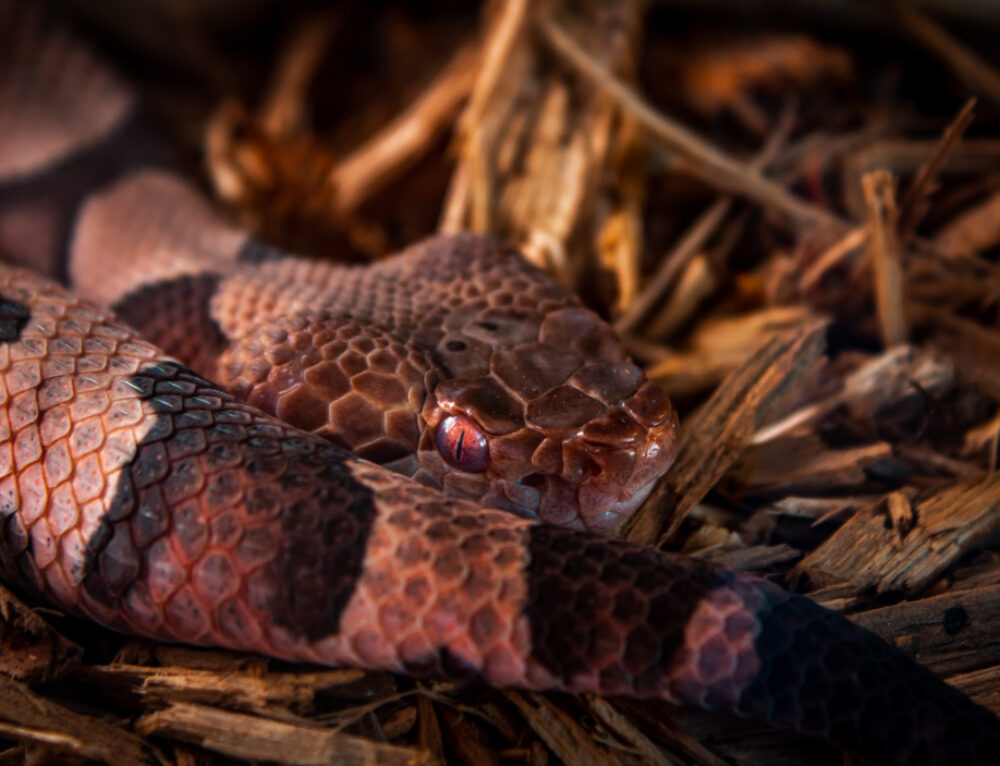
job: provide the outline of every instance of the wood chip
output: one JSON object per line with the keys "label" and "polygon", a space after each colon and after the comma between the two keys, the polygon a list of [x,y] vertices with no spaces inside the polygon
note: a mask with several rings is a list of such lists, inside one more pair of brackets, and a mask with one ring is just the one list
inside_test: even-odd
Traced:
{"label": "wood chip", "polygon": [[900,538],[905,538],[916,522],[915,516],[909,498],[902,492],[893,492],[888,495],[886,499],[888,514],[893,527]]}
{"label": "wood chip", "polygon": [[846,407],[851,418],[876,431],[887,410],[891,408],[905,408],[912,404],[922,407],[930,399],[944,396],[955,384],[955,371],[953,363],[932,351],[919,350],[913,346],[901,345],[888,350],[862,363],[843,376],[841,389],[834,394],[800,408],[755,434],[753,444],[762,444],[793,431],[798,431],[816,424],[837,407]]}
{"label": "wood chip", "polygon": [[947,677],[947,682],[967,695],[976,703],[992,710],[995,714],[1000,715],[1000,665],[996,665],[979,670]]}
{"label": "wood chip", "polygon": [[775,545],[759,545],[726,551],[710,552],[700,557],[726,567],[746,571],[759,571],[768,569],[800,558],[802,554],[797,548],[784,544]]}
{"label": "wood chip", "polygon": [[641,759],[642,763],[654,766],[678,766],[680,761],[669,757],[643,734],[629,719],[610,702],[604,698],[589,695],[585,698],[587,706],[601,722],[622,739],[637,756]]}
{"label": "wood chip", "polygon": [[583,766],[610,766],[621,765],[621,760],[614,754],[603,748],[594,741],[570,715],[545,696],[514,691],[503,693],[518,709],[531,727],[554,753],[565,763]]}
{"label": "wood chip", "polygon": [[441,706],[439,719],[443,726],[445,737],[451,751],[460,762],[469,766],[495,766],[499,765],[499,759],[494,751],[485,746],[479,728],[473,721],[470,715],[446,706]]}
{"label": "wood chip", "polygon": [[622,530],[624,538],[637,542],[661,545],[668,539],[684,517],[728,469],[749,443],[754,432],[773,418],[773,407],[792,384],[819,358],[825,347],[825,321],[815,321],[797,332],[775,337],[749,359],[725,381],[697,415],[684,426],[678,456],[672,468],[656,487],[650,497]]}
{"label": "wood chip", "polygon": [[890,643],[897,645],[921,663],[942,675],[967,672],[1000,663],[1000,611],[996,608],[1000,600],[1000,585],[994,584],[984,587],[954,591],[850,615],[852,621],[877,633]]}
{"label": "wood chip", "polygon": [[278,707],[294,711],[307,710],[313,703],[317,692],[334,690],[338,687],[356,683],[367,676],[363,671],[352,669],[308,673],[269,673],[258,675],[249,673],[219,672],[187,668],[128,665],[87,666],[74,674],[76,679],[111,689],[130,688],[157,705],[179,702],[193,702],[222,705],[228,708],[252,712],[262,712]]}
{"label": "wood chip", "polygon": [[578,70],[616,101],[656,138],[670,148],[693,160],[694,166],[702,170],[704,178],[722,190],[741,194],[801,225],[821,226],[828,228],[843,228],[843,224],[832,213],[791,194],[778,184],[765,178],[757,171],[723,153],[683,126],[655,110],[630,87],[614,76],[551,18],[543,16],[539,23],[549,43]]}
{"label": "wood chip", "polygon": [[671,396],[682,397],[710,389],[718,384],[747,360],[759,348],[771,339],[774,335],[783,331],[792,331],[815,318],[815,314],[805,306],[781,306],[731,317],[719,317],[703,321],[695,332],[690,334],[683,350],[669,354],[647,368],[647,375],[663,387]]}
{"label": "wood chip", "polygon": [[7,738],[44,745],[45,749],[105,762],[114,766],[135,766],[165,762],[160,754],[151,746],[129,731],[96,718],[78,713],[36,694],[19,682],[0,676],[0,721],[4,722],[5,729],[0,736]]}
{"label": "wood chip", "polygon": [[850,449],[829,449],[815,433],[809,433],[799,436],[792,436],[748,447],[728,474],[727,480],[739,486],[740,495],[783,494],[816,494],[837,490],[848,492],[862,490],[869,481],[865,469],[874,463],[890,458],[893,453],[891,445],[883,441]]}
{"label": "wood chip", "polygon": [[[663,257],[658,268],[648,281],[647,286],[628,303],[622,307],[622,314],[614,323],[615,330],[621,334],[631,332],[642,318],[655,306],[677,277],[683,273],[689,261],[703,249],[709,238],[720,226],[732,207],[733,200],[729,197],[723,197],[704,210],[677,241],[670,252]],[[775,158],[793,128],[793,122],[789,111],[787,118],[780,123],[759,154],[749,166],[752,171],[761,171]]]}
{"label": "wood chip", "polygon": [[818,523],[822,520],[827,520],[849,515],[860,508],[877,501],[880,496],[852,494],[846,497],[812,497],[790,496],[782,498],[773,502],[769,509],[771,513],[798,518],[811,519]]}
{"label": "wood chip", "polygon": [[231,757],[284,764],[360,766],[377,763],[383,766],[421,766],[435,762],[428,751],[373,742],[369,740],[333,731],[294,725],[250,715],[229,712],[206,706],[187,703],[175,703],[162,710],[144,716],[136,722],[136,728],[140,733],[192,743]]}
{"label": "wood chip", "polygon": [[16,680],[32,684],[49,682],[65,675],[79,665],[82,655],[82,648],[61,635],[16,596],[4,587],[0,585],[0,672]]}
{"label": "wood chip", "polygon": [[874,588],[880,593],[898,591],[908,594],[917,594],[960,557],[1000,538],[1000,475],[994,475],[982,483],[957,485],[938,492],[918,502],[914,510],[915,524],[904,537],[888,523],[883,508],[875,507],[859,512],[818,548],[806,557],[798,568],[819,584],[839,579],[850,581],[859,589]]}
{"label": "wood chip", "polygon": [[436,760],[444,761],[444,751],[443,738],[434,705],[431,699],[424,695],[418,695],[417,700],[417,741],[421,748],[432,754]]}
{"label": "wood chip", "polygon": [[656,701],[619,700],[616,706],[621,710],[628,713],[631,719],[642,725],[643,729],[660,741],[669,743],[671,749],[684,753],[692,762],[708,766],[727,766],[728,762],[706,746],[675,720],[675,715],[681,711],[667,703]]}

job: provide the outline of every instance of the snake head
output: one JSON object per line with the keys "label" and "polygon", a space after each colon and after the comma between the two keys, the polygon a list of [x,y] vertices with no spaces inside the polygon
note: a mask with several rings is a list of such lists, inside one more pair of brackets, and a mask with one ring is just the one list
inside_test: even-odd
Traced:
{"label": "snake head", "polygon": [[[373,461],[480,504],[524,512],[553,524],[609,532],[636,509],[674,459],[677,419],[667,397],[631,362],[609,325],[563,287],[527,263],[517,251],[490,237],[467,234],[434,238],[363,270],[347,271],[286,258],[241,268],[223,281],[211,304],[224,334],[237,339],[220,358],[215,377],[240,396],[291,423],[324,436]],[[271,316],[248,331],[241,317],[263,310]],[[140,315],[150,313],[148,296],[140,296]],[[169,300],[186,312],[187,301]]]}
{"label": "snake head", "polygon": [[433,383],[423,415],[425,429],[420,445],[418,478],[486,505],[529,513],[549,523],[607,533],[633,513],[674,459],[677,441],[677,417],[668,399],[629,359],[609,326],[591,311],[574,303],[546,313],[513,306],[481,313],[447,334],[437,346],[443,370],[454,373]]}

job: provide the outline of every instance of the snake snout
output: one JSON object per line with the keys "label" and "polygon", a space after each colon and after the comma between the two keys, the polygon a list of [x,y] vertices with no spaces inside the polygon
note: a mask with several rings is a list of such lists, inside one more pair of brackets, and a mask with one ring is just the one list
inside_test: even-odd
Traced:
{"label": "snake snout", "polygon": [[641,503],[650,492],[654,483],[672,464],[677,448],[677,417],[669,401],[655,384],[644,382],[634,395],[599,419],[587,423],[576,437],[566,442],[563,453],[563,478],[577,485],[577,503],[580,519],[586,528],[595,532],[608,532],[625,520]]}

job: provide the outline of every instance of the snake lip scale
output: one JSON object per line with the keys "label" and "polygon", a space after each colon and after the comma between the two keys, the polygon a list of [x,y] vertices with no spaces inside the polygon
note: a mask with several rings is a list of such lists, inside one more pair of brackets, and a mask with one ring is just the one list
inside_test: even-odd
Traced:
{"label": "snake lip scale", "polygon": [[289,660],[345,665],[531,689],[630,695],[731,712],[827,739],[871,762],[883,764],[1000,764],[1000,721],[899,651],[844,618],[759,578],[602,536],[636,508],[675,456],[677,419],[669,402],[633,365],[601,319],[496,239],[469,234],[435,238],[369,267],[352,268],[286,255],[227,224],[176,170],[138,116],[133,92],[68,30],[30,4],[0,0],[0,249],[7,262],[0,265],[0,578],[23,593],[120,631],[162,640],[234,648]]}

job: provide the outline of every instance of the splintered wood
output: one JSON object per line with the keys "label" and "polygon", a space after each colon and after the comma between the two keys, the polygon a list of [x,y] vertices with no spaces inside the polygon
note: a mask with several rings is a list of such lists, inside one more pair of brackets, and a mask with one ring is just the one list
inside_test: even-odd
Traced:
{"label": "splintered wood", "polygon": [[663,544],[678,527],[686,514],[702,499],[733,463],[757,429],[766,424],[780,398],[823,352],[825,323],[815,321],[798,332],[773,338],[725,381],[697,414],[684,426],[677,458],[670,472],[660,483],[644,506],[629,520],[623,532],[624,538],[647,544]]}
{"label": "splintered wood", "polygon": [[166,708],[143,717],[136,724],[136,729],[143,734],[153,734],[196,744],[215,752],[246,760],[316,765],[335,764],[354,766],[376,763],[392,766],[418,766],[433,763],[433,758],[426,751],[377,743],[364,738],[306,726],[299,726],[187,703],[175,703]]}
{"label": "splintered wood", "polygon": [[45,683],[61,677],[78,666],[82,657],[82,648],[58,633],[37,613],[6,589],[0,589],[0,673],[15,680],[30,683]]}
{"label": "splintered wood", "polygon": [[44,698],[24,685],[0,675],[0,739],[20,742],[40,756],[47,750],[53,759],[60,756],[73,756],[124,766],[166,762],[158,750],[136,733],[93,716],[80,714],[67,707]]}
{"label": "splintered wood", "polygon": [[[634,137],[628,119],[624,119],[614,102],[560,67],[553,67],[533,35],[524,30],[536,20],[531,4],[521,0],[495,4],[496,16],[485,45],[484,64],[458,127],[459,156],[441,222],[442,231],[466,229],[498,232],[519,245],[526,257],[557,275],[565,284],[579,285],[581,264],[568,254],[583,236],[588,250],[594,247],[592,231],[617,227],[634,235],[620,234],[615,241],[618,252],[610,264],[623,275],[619,280],[627,294],[638,281],[638,239],[641,187],[619,198],[622,187],[606,188],[607,178],[621,179]],[[604,69],[634,77],[642,4],[633,0],[591,0],[570,23]]]}
{"label": "splintered wood", "polygon": [[[191,158],[203,150],[217,196],[237,220],[282,247],[352,261],[381,257],[433,231],[488,230],[511,241],[612,323],[635,360],[673,398],[682,419],[677,462],[618,535],[766,576],[871,629],[986,706],[1000,712],[1000,75],[988,41],[1000,33],[1000,14],[983,7],[969,24],[959,2],[942,19],[898,2],[878,14],[847,3],[832,29],[820,3],[798,3],[795,15],[736,1],[646,4],[638,0],[494,0],[413,11],[405,2],[313,4],[252,0],[253,14],[190,14],[171,2],[131,4],[135,39],[115,14],[125,5],[62,0],[118,40],[122,61],[181,136],[202,133],[203,146],[183,146]],[[0,589],[0,763],[225,764],[615,764],[783,766],[844,763],[843,756],[821,742],[655,701],[549,695],[420,681],[383,673],[295,666],[260,657],[165,645],[124,637],[40,608]],[[172,53],[181,39],[187,75],[175,81],[136,47]]]}
{"label": "splintered wood", "polygon": [[995,474],[986,481],[974,484],[952,486],[928,496],[904,515],[912,517],[899,523],[900,513],[892,514],[893,494],[886,497],[887,509],[877,505],[858,513],[804,560],[799,567],[819,583],[832,577],[853,582],[861,591],[872,587],[879,592],[919,593],[946,569],[964,555],[1000,539],[1000,474]]}

